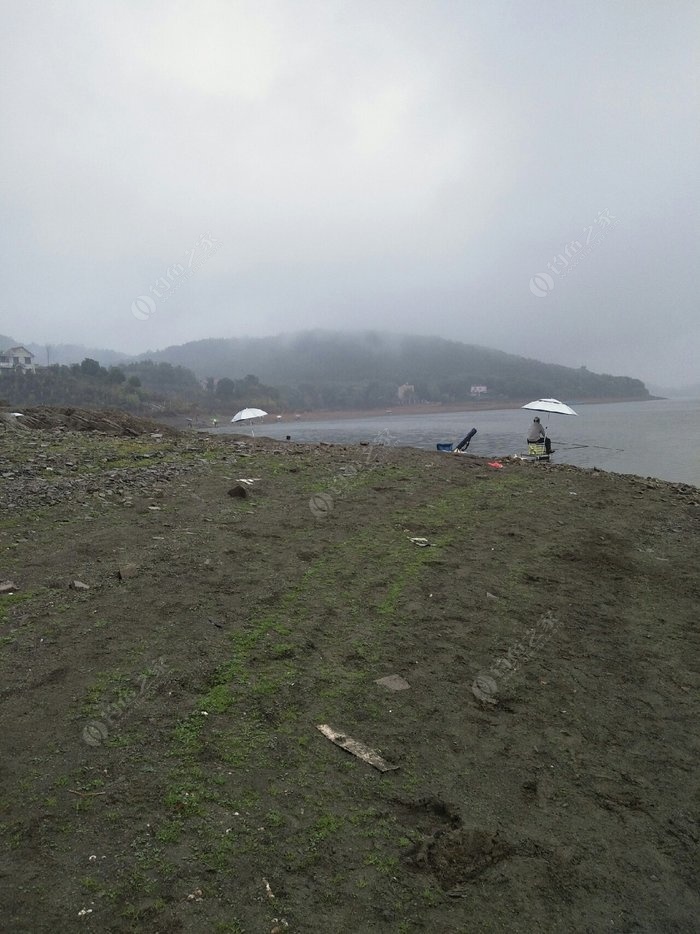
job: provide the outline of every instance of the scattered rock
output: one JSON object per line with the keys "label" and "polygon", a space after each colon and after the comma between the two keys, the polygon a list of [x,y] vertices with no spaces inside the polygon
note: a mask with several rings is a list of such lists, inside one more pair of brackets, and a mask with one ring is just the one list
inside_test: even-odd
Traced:
{"label": "scattered rock", "polygon": [[248,493],[244,486],[239,484],[228,490],[228,496],[235,498],[246,498],[248,495]]}
{"label": "scattered rock", "polygon": [[139,569],[137,565],[133,563],[127,563],[119,566],[118,575],[121,580],[125,580],[137,576]]}
{"label": "scattered rock", "polygon": [[326,518],[334,508],[333,496],[328,493],[319,493],[312,496],[309,501],[309,507],[312,514],[317,518]]}
{"label": "scattered rock", "polygon": [[479,673],[475,679],[471,689],[473,694],[478,701],[485,705],[496,705],[498,702],[498,687],[495,679],[488,674],[484,673]]}
{"label": "scattered rock", "polygon": [[79,580],[73,580],[70,585],[71,589],[79,591],[85,591],[90,589],[89,585]]}
{"label": "scattered rock", "polygon": [[410,688],[409,682],[399,675],[393,674],[376,680],[375,683],[392,691],[399,691],[406,690]]}
{"label": "scattered rock", "polygon": [[17,591],[18,589],[17,585],[12,581],[7,580],[0,583],[0,595],[9,594]]}

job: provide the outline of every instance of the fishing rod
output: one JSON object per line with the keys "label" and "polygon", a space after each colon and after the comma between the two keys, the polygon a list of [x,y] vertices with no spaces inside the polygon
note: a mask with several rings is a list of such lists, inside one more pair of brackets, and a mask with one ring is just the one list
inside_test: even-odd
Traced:
{"label": "fishing rod", "polygon": [[574,449],[591,448],[617,453],[624,453],[624,449],[613,448],[597,445],[572,442],[562,442],[556,441],[560,449]]}

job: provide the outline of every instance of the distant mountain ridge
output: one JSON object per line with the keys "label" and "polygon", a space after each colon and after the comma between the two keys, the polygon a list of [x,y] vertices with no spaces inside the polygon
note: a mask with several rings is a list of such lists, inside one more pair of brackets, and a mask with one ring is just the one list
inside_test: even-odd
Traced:
{"label": "distant mountain ridge", "polygon": [[[378,404],[395,401],[397,387],[406,383],[415,386],[415,398],[435,401],[462,401],[470,396],[471,385],[486,385],[490,398],[511,398],[553,396],[577,400],[588,398],[650,398],[643,381],[629,377],[593,373],[584,367],[577,369],[541,362],[492,349],[434,337],[396,335],[379,332],[345,333],[316,330],[261,338],[206,339],[168,348],[147,355],[151,360],[178,364],[192,370],[201,378],[239,378],[252,373],[265,384],[284,388],[314,385],[324,387],[333,405],[331,387],[371,385]],[[337,397],[337,403],[341,408],[346,400]]]}
{"label": "distant mountain ridge", "polygon": [[[107,367],[148,360],[187,368],[201,381],[208,381],[210,393],[220,381],[244,381],[246,376],[254,376],[264,385],[277,388],[279,399],[294,409],[378,407],[397,404],[399,386],[406,390],[404,401],[461,402],[469,398],[472,386],[486,386],[488,400],[509,400],[553,396],[566,401],[613,398],[640,399],[651,398],[642,380],[550,364],[492,349],[436,337],[391,334],[375,331],[350,333],[316,330],[256,338],[208,338],[135,356],[76,345],[48,345],[49,363],[75,364],[88,357]],[[24,342],[41,366],[46,366],[47,346]],[[0,335],[0,346],[19,342]]]}

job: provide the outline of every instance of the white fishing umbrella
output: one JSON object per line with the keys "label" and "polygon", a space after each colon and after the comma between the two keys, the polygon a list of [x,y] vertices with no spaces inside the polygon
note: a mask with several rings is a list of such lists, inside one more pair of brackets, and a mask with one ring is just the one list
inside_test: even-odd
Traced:
{"label": "white fishing umbrella", "polygon": [[547,398],[534,401],[522,406],[522,408],[541,412],[552,413],[574,416],[578,415],[571,407],[560,401],[552,398]]}
{"label": "white fishing umbrella", "polygon": [[[533,401],[521,407],[524,409],[550,414],[551,413],[574,416],[578,415],[571,407],[560,401],[552,398],[546,398]],[[544,430],[546,437],[548,429],[548,423]],[[549,449],[546,454],[550,454]]]}
{"label": "white fishing umbrella", "polygon": [[261,409],[257,408],[246,408],[236,413],[231,420],[232,423],[247,421],[251,423],[251,434],[254,435],[253,427],[252,424],[254,419],[262,418],[266,416],[268,413]]}

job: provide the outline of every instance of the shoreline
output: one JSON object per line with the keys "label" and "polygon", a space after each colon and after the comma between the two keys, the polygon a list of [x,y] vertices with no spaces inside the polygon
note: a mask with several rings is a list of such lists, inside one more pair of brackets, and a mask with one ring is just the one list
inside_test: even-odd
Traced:
{"label": "shoreline", "polygon": [[[285,422],[347,420],[402,415],[418,415],[439,413],[514,410],[522,408],[530,399],[493,401],[492,400],[480,402],[473,400],[456,403],[426,403],[385,408],[349,410],[315,410],[305,413],[299,413],[300,417],[293,415],[283,414],[281,420],[274,417],[274,421]],[[631,397],[599,398],[580,400],[573,404],[585,405],[627,402],[656,401],[658,397],[649,398]],[[264,418],[260,424],[271,424]]]}
{"label": "shoreline", "polygon": [[[457,412],[468,412],[514,410],[521,408],[530,400],[525,398],[521,400],[496,400],[480,401],[471,400],[455,403],[426,403],[371,409],[321,409],[298,413],[270,413],[264,418],[254,423],[260,426],[274,424],[296,424],[308,422],[382,418],[388,416],[402,416]],[[589,398],[576,401],[572,404],[585,405],[597,405],[627,402],[644,402],[659,401],[662,397],[644,397]],[[202,415],[192,420],[195,427],[209,427],[214,416],[223,424],[236,413],[232,411],[215,415]],[[188,422],[188,415],[171,415],[156,418],[160,422],[173,426],[186,426]]]}

